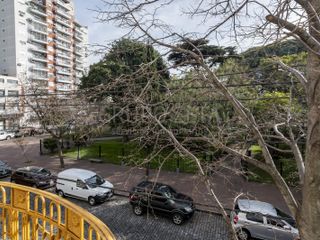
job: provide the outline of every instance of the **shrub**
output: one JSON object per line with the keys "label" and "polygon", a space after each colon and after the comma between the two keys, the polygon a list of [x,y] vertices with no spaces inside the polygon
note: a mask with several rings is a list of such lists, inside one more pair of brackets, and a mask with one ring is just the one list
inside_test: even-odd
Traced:
{"label": "shrub", "polygon": [[44,139],[43,144],[44,148],[48,149],[52,154],[57,148],[57,141],[56,139],[48,138],[46,139]]}

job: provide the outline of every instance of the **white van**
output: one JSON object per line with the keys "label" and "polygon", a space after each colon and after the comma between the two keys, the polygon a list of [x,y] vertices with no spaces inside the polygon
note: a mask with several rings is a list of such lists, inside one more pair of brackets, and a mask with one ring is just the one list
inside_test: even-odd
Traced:
{"label": "white van", "polygon": [[90,205],[94,205],[99,202],[103,202],[112,197],[113,195],[113,184],[105,180],[101,177],[95,173],[91,171],[82,169],[71,168],[63,171],[58,174],[56,184],[56,191],[58,195],[62,197],[67,196],[83,200],[88,201]]}

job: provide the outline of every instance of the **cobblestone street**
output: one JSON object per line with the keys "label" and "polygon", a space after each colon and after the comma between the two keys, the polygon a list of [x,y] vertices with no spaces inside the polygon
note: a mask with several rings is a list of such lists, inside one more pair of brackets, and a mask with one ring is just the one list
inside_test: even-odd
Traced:
{"label": "cobblestone street", "polygon": [[204,240],[208,239],[221,240],[228,240],[226,226],[221,216],[197,211],[191,219],[180,226],[174,225],[171,221],[171,219],[161,216],[148,215],[136,216],[132,211],[131,206],[126,198],[117,196],[115,196],[110,201],[103,204],[92,207],[86,202],[70,199],[69,200],[86,209],[101,219],[111,230],[119,240],[131,239],[134,240],[145,240],[149,239],[156,240],[182,240],[186,239],[191,240]]}

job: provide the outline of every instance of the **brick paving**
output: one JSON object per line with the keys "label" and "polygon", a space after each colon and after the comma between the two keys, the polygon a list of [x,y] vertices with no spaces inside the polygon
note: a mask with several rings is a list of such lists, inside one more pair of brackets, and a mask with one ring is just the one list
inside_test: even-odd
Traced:
{"label": "brick paving", "polygon": [[228,238],[226,225],[220,215],[201,212],[196,212],[193,217],[180,226],[177,226],[172,223],[170,219],[162,216],[156,216],[152,214],[140,216],[135,216],[127,199],[127,198],[116,196],[107,202],[93,207],[91,207],[88,203],[81,201],[71,199],[71,201],[84,208],[102,220],[111,230],[118,240],[125,240],[129,239],[136,240],[182,240],[186,239],[191,240],[205,240],[209,239],[222,240],[227,240]]}

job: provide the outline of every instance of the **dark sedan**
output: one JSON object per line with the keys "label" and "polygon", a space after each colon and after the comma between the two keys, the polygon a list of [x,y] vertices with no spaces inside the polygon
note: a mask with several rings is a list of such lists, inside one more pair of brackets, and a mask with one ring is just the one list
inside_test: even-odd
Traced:
{"label": "dark sedan", "polygon": [[142,215],[146,210],[150,210],[152,212],[157,212],[169,216],[172,220],[174,224],[179,225],[183,223],[187,219],[191,218],[194,213],[195,209],[192,198],[181,193],[176,192],[171,186],[165,184],[146,181],[143,181],[136,186],[132,191],[129,197],[130,203],[132,204],[134,213],[137,215]]}
{"label": "dark sedan", "polygon": [[52,175],[50,171],[44,168],[34,166],[30,166],[30,167],[19,168],[12,173],[11,178],[11,182],[14,182],[18,184],[26,185],[38,188],[42,188],[42,189],[54,186],[56,180],[56,176]]}

